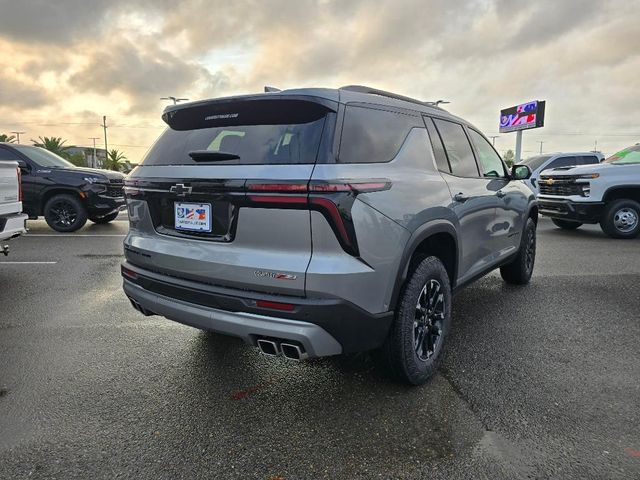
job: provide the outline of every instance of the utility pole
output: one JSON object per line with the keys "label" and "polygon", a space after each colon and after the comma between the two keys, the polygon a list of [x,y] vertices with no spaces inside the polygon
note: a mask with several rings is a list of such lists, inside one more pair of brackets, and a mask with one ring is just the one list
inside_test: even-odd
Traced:
{"label": "utility pole", "polygon": [[490,136],[488,137],[492,139],[492,145],[495,146],[495,139],[500,137],[496,135],[493,136]]}
{"label": "utility pole", "polygon": [[539,153],[542,154],[542,149],[543,143],[546,143],[543,141],[538,141],[539,145],[540,143],[540,148]]}
{"label": "utility pole", "polygon": [[103,116],[103,121],[102,126],[104,130],[104,139],[105,151],[105,155],[108,156],[108,150],[107,135],[107,131],[106,116]]}
{"label": "utility pole", "polygon": [[597,149],[597,138],[595,141],[594,148],[594,152],[595,152],[599,151]]}
{"label": "utility pole", "polygon": [[97,158],[96,141],[101,137],[89,137],[89,139],[93,140],[93,161],[91,166],[92,168],[96,168],[97,166]]}
{"label": "utility pole", "polygon": [[17,139],[17,143],[20,144],[20,135],[26,133],[25,131],[12,131],[9,133],[15,134]]}

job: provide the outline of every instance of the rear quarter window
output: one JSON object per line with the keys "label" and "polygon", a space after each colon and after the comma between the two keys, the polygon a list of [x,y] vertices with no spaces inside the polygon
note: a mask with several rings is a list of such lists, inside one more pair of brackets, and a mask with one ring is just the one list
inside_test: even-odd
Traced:
{"label": "rear quarter window", "polygon": [[419,117],[408,114],[359,106],[349,105],[345,108],[345,113],[338,159],[338,163],[380,163],[389,162],[395,157],[411,129],[416,126],[424,126]]}

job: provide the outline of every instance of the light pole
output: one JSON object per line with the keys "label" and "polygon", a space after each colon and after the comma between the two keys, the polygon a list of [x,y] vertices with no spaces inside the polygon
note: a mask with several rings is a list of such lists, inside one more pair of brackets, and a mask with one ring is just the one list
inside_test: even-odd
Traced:
{"label": "light pole", "polygon": [[180,102],[183,101],[187,101],[190,99],[186,98],[180,98],[173,96],[168,96],[166,97],[162,97],[159,99],[164,100],[169,100],[173,101],[174,106],[175,105]]}
{"label": "light pole", "polygon": [[17,139],[17,143],[20,144],[20,135],[26,133],[25,131],[12,131],[9,133],[15,134]]}
{"label": "light pole", "polygon": [[93,161],[92,168],[96,168],[97,166],[97,158],[96,141],[101,137],[89,137],[89,139],[93,140]]}
{"label": "light pole", "polygon": [[[103,116],[103,121],[102,126],[104,130],[104,134],[105,154],[105,158],[108,158],[108,152],[107,135],[107,131],[106,116]],[[96,161],[97,163],[97,159],[96,157]]]}
{"label": "light pole", "polygon": [[543,141],[537,141],[539,142],[536,142],[540,144],[540,148],[539,153],[542,154],[542,149],[543,143],[546,143]]}
{"label": "light pole", "polygon": [[500,138],[500,136],[494,135],[495,136],[490,136],[488,137],[492,139],[492,145],[495,146],[495,140],[496,138]]}

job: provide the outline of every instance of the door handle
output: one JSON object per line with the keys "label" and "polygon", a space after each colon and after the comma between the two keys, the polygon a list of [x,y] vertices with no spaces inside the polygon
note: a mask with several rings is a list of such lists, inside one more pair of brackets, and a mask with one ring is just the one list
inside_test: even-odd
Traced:
{"label": "door handle", "polygon": [[453,197],[456,202],[460,202],[461,203],[465,202],[470,198],[461,192],[458,193],[453,196],[455,197]]}
{"label": "door handle", "polygon": [[506,196],[506,193],[501,190],[498,190],[495,195],[499,198],[502,198]]}

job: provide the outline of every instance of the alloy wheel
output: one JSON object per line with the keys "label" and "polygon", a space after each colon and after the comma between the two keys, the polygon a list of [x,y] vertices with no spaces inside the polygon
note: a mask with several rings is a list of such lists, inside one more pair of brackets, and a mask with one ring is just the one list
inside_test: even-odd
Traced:
{"label": "alloy wheel", "polygon": [[440,348],[442,341],[442,330],[446,312],[445,311],[444,295],[441,284],[436,280],[431,279],[425,284],[420,293],[416,307],[413,328],[413,334],[414,348],[417,356],[420,360],[425,361],[429,360],[436,352]]}

